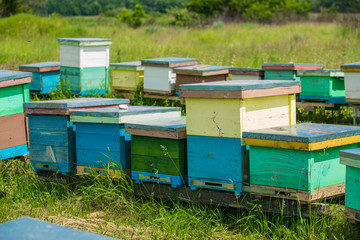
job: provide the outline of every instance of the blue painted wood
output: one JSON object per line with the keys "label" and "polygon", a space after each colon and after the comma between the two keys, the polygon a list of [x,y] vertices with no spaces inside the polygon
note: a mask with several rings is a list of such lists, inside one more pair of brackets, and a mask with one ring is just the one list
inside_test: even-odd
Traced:
{"label": "blue painted wood", "polygon": [[340,97],[322,96],[308,95],[304,95],[300,94],[300,98],[302,101],[303,102],[313,102],[319,100],[323,101],[326,103],[332,104],[330,103],[336,104],[347,105],[346,99],[344,95],[344,97]]}
{"label": "blue painted wood", "polygon": [[197,59],[193,58],[187,58],[169,57],[164,57],[166,58],[161,58],[145,59],[141,60],[141,63],[144,64],[148,64],[161,65],[159,66],[166,65],[164,66],[176,63],[182,63],[198,61]]}
{"label": "blue painted wood", "polygon": [[263,139],[270,140],[279,141],[300,142],[309,143],[318,142],[335,139],[353,136],[360,134],[360,127],[354,126],[336,125],[328,124],[306,123],[301,123],[299,124],[279,127],[243,132],[243,138]]}
{"label": "blue painted wood", "polygon": [[180,117],[182,118],[158,119],[153,119],[141,121],[136,121],[136,123],[127,123],[125,124],[125,128],[136,129],[140,129],[157,131],[170,132],[182,132],[186,131],[186,117]]}
{"label": "blue painted wood", "polygon": [[183,74],[190,73],[199,73],[199,74],[203,73],[207,72],[206,73],[218,71],[225,70],[229,70],[230,67],[225,66],[221,66],[211,65],[200,64],[200,65],[189,66],[183,67],[174,68],[173,71],[177,73]]}
{"label": "blue painted wood", "polygon": [[26,217],[23,217],[18,219],[7,222],[0,225],[0,239],[7,240],[5,239],[14,240],[56,240],[60,239],[73,240],[108,240],[115,239],[91,233],[70,228],[39,220]]}
{"label": "blue painted wood", "polygon": [[[242,190],[243,183],[235,182],[231,182],[228,180],[220,180],[200,178],[192,177],[188,177],[188,184],[191,190],[199,190],[203,188],[206,189],[218,190],[225,191],[229,191],[234,192],[236,196],[239,196],[245,194]],[[223,184],[228,184],[230,183],[234,185],[234,189],[233,190],[231,189],[222,188],[222,187],[218,185]],[[201,187],[193,185],[192,182],[195,181],[200,181],[205,183],[207,185],[205,186],[201,186]]]}
{"label": "blue painted wood", "polygon": [[110,64],[110,69],[123,70],[143,70],[144,68],[145,67],[141,66],[141,61],[133,61],[135,62],[130,62],[114,63]]}
{"label": "blue painted wood", "polygon": [[262,81],[264,80],[235,80],[233,81],[210,82],[207,83],[193,84],[180,85],[180,90],[192,90],[223,91],[242,91],[256,89],[265,89],[269,88],[282,87],[299,86],[301,85],[300,81],[272,80]]}
{"label": "blue painted wood", "polygon": [[[198,180],[210,182],[218,182],[236,185],[234,192],[237,195],[243,194],[241,189],[244,178],[243,175],[243,150],[242,139],[236,138],[211,137],[187,135],[188,163],[188,169],[189,185],[192,187],[191,180]],[[208,186],[203,188],[219,189],[220,188]],[[227,189],[222,189],[220,190],[231,191]],[[198,187],[193,187],[194,188],[200,188]]]}
{"label": "blue painted wood", "polygon": [[0,149],[0,160],[2,160],[16,157],[24,155],[29,153],[29,150],[27,144],[23,144],[25,145],[21,145],[8,148],[2,149]]}
{"label": "blue painted wood", "polygon": [[118,118],[123,116],[136,115],[146,114],[151,113],[155,113],[174,112],[181,111],[181,108],[177,107],[164,107],[142,106],[128,106],[130,107],[126,110],[120,109],[118,107],[108,108],[91,109],[85,110],[74,111],[70,112],[70,116],[84,116],[101,117],[105,117]]}
{"label": "blue painted wood", "polygon": [[[30,161],[35,169],[36,170],[60,171],[64,174],[68,174],[74,172],[76,167],[75,152],[75,134],[73,124],[69,119],[69,116],[58,116],[28,115],[29,128],[30,156]],[[47,166],[42,166],[38,166],[40,164]],[[56,168],[52,166],[57,166]]]}
{"label": "blue painted wood", "polygon": [[130,159],[130,145],[131,135],[125,134],[124,125],[122,124],[111,124],[89,123],[76,123],[76,148],[77,166],[104,168],[109,168],[111,169],[115,167],[117,170],[120,166],[124,172],[129,169],[131,164]]}
{"label": "blue painted wood", "polygon": [[122,99],[104,98],[76,98],[74,99],[64,99],[58,100],[40,101],[36,101],[24,103],[24,108],[32,108],[53,109],[63,109],[76,108],[91,107],[104,106],[111,105],[128,104],[130,100],[126,99]]}
{"label": "blue painted wood", "polygon": [[344,157],[354,159],[360,160],[360,148],[354,148],[356,149],[342,150],[340,153],[340,157]]}
{"label": "blue painted wood", "polygon": [[48,93],[52,92],[58,85],[60,80],[60,71],[50,71],[48,72],[40,72],[42,73],[37,72],[33,72],[33,82],[29,83],[29,87],[30,91],[35,91],[41,93],[41,94]]}
{"label": "blue painted wood", "polygon": [[32,75],[32,73],[30,72],[14,71],[4,70],[0,70],[0,81],[5,81],[14,79],[18,79],[22,78],[31,77]]}
{"label": "blue painted wood", "polygon": [[341,65],[341,70],[346,69],[360,69],[360,62],[355,62],[353,63],[345,64]]}
{"label": "blue painted wood", "polygon": [[22,65],[19,66],[19,69],[21,69],[21,71],[25,71],[34,72],[34,71],[39,72],[42,70],[40,69],[48,68],[59,67],[60,69],[60,62],[40,62],[42,63],[37,63]]}
{"label": "blue painted wood", "polygon": [[[163,174],[159,174],[146,172],[136,171],[131,171],[131,176],[134,181],[139,184],[145,182],[153,182],[165,184],[170,184],[172,188],[177,188],[185,186],[187,184],[187,180],[186,176],[183,180],[181,176]],[[144,176],[148,176],[149,178],[144,179]],[[166,179],[165,181],[162,179]]]}

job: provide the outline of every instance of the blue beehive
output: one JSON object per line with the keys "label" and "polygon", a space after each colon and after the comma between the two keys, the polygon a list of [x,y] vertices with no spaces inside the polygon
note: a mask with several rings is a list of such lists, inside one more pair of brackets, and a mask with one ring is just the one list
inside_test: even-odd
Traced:
{"label": "blue beehive", "polygon": [[129,99],[112,99],[90,98],[79,98],[77,99],[70,99],[46,101],[42,101],[25,103],[24,107],[29,119],[30,161],[35,170],[59,171],[65,174],[71,173],[75,168],[76,161],[75,154],[75,129],[69,117],[69,111],[74,110],[94,108],[100,108],[112,106],[116,106],[120,104],[129,104]]}
{"label": "blue beehive", "polygon": [[32,72],[33,77],[33,81],[29,85],[29,90],[43,94],[44,93],[49,93],[51,92],[58,86],[60,78],[59,76],[60,72],[60,63],[58,62],[44,62],[40,63],[36,63],[32,64],[22,65],[19,68],[20,71],[23,71]]}
{"label": "blue beehive", "polygon": [[[70,111],[70,120],[75,123],[76,127],[77,169],[77,173],[97,173],[101,175],[108,175],[112,176],[116,173],[118,173],[117,169],[121,166],[123,171],[129,174],[130,168],[130,134],[125,134],[124,127],[124,123],[130,122],[143,119],[167,117],[178,117],[181,115],[180,108],[168,107],[131,106],[130,106],[131,107],[122,109],[118,107],[114,108],[98,109],[75,111]],[[114,170],[109,172],[109,168]]]}

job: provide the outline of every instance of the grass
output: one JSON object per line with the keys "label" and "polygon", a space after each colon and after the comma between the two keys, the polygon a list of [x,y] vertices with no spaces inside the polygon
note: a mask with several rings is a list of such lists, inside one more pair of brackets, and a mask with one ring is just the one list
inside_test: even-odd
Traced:
{"label": "grass", "polygon": [[[115,180],[93,176],[67,181],[41,181],[28,164],[15,160],[0,161],[0,223],[25,215],[80,229],[115,237],[127,239],[167,239],[171,238],[188,239],[309,239],[352,239],[351,226],[344,216],[342,202],[334,202],[339,208],[329,216],[319,219],[308,219],[265,213],[256,203],[250,211],[212,206],[203,204],[161,200],[135,196],[129,180],[124,176],[119,180]],[[83,17],[61,18],[55,17],[41,18],[23,14],[0,20],[0,69],[17,70],[19,65],[37,62],[52,61],[59,61],[59,48],[57,37],[94,37],[111,38],[113,42],[110,49],[110,62],[131,61],[159,57],[172,56],[198,58],[200,63],[241,67],[260,67],[263,62],[283,62],[322,63],[327,68],[339,68],[342,63],[356,62],[360,52],[359,30],[332,23],[294,23],[283,25],[264,25],[245,23],[199,28],[180,28],[161,26],[145,26],[134,30],[112,18]],[[320,108],[310,117],[313,122],[348,124],[352,122],[351,109],[343,106],[340,111],[334,112]],[[177,102],[142,98],[142,93],[138,91],[135,98],[131,103],[137,105],[151,105],[180,106]],[[58,90],[49,96],[32,96],[32,100],[60,99],[73,96]],[[309,113],[298,109],[298,121],[310,121]],[[105,97],[119,97],[113,93],[109,93]]]}

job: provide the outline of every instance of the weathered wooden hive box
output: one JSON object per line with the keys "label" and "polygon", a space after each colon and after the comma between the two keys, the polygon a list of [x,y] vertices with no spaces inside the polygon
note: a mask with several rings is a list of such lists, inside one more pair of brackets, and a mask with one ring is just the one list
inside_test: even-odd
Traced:
{"label": "weathered wooden hive box", "polygon": [[25,112],[28,115],[29,123],[30,161],[35,170],[39,170],[58,171],[67,174],[74,172],[76,166],[75,149],[75,130],[73,122],[70,121],[69,112],[83,109],[102,108],[117,106],[120,104],[128,104],[130,100],[126,99],[84,98],[79,98],[75,99],[71,99],[44,101],[30,102],[24,104]]}
{"label": "weathered wooden hive box", "polygon": [[296,80],[296,71],[299,70],[316,70],[323,69],[323,65],[321,64],[312,64],[292,63],[264,63],[262,64],[262,68],[264,71],[264,79],[267,80]]}
{"label": "weathered wooden hive box", "polygon": [[62,226],[48,222],[43,221],[26,217],[21,217],[21,218],[4,223],[0,225],[0,239],[7,239],[26,240],[35,239],[39,240],[54,239],[81,240],[115,240],[115,239],[92,233],[78,230],[71,228]]}
{"label": "weathered wooden hive box", "polygon": [[345,166],[339,163],[340,151],[359,147],[360,137],[360,127],[324,124],[304,123],[295,125],[270,128],[246,132],[243,133],[244,144],[249,145],[249,159],[250,187],[245,190],[259,195],[293,199],[308,202],[327,197],[337,196],[345,193]]}
{"label": "weathered wooden hive box", "polygon": [[125,132],[131,135],[131,174],[132,178],[136,183],[147,182],[156,182],[170,184],[174,188],[182,186],[187,182],[186,175],[187,175],[186,142],[186,117],[176,117],[178,118],[158,119],[154,119],[142,121],[138,121],[134,123],[125,124]]}
{"label": "weathered wooden hive box", "polygon": [[131,169],[130,154],[130,146],[131,134],[125,134],[124,123],[155,118],[180,117],[181,113],[180,108],[174,107],[131,106],[127,108],[117,107],[113,108],[75,111],[70,111],[70,120],[76,124],[76,141],[77,173],[96,173],[100,175],[108,175],[113,176],[119,174],[118,169],[122,168],[122,171],[130,174]]}
{"label": "weathered wooden hive box", "polygon": [[21,156],[28,153],[27,139],[26,120],[23,107],[23,103],[29,101],[29,84],[32,80],[32,74],[29,72],[22,72],[16,71],[0,70],[0,160]]}
{"label": "weathered wooden hive box", "polygon": [[346,102],[351,103],[357,104],[360,103],[360,62],[354,62],[356,63],[345,64],[341,65],[341,71],[344,72],[345,88],[345,90]]}
{"label": "weathered wooden hive box", "polygon": [[340,151],[340,163],[346,165],[346,171],[345,194],[345,214],[348,219],[352,221],[360,221],[360,200],[359,202],[360,196],[360,148],[346,150]]}
{"label": "weathered wooden hive box", "polygon": [[141,62],[144,67],[144,92],[159,94],[170,95],[175,94],[176,80],[176,75],[173,71],[173,68],[178,67],[192,66],[198,64],[198,60],[191,58],[184,58],[169,57],[165,58],[145,59],[144,58]]}
{"label": "weathered wooden hive box", "polygon": [[144,71],[144,67],[142,66],[140,61],[135,61],[137,62],[130,62],[116,63],[110,64],[110,68],[112,75],[112,85],[114,89],[126,91],[134,91],[138,89],[142,89],[143,87]]}
{"label": "weathered wooden hive box", "polygon": [[176,94],[179,95],[179,84],[201,83],[219,81],[227,81],[228,79],[229,67],[222,66],[208,65],[194,65],[196,66],[191,66],[175,68],[174,67],[173,71],[176,75]]}
{"label": "weathered wooden hive box", "polygon": [[60,71],[60,63],[58,62],[44,62],[40,63],[36,63],[32,64],[22,65],[19,68],[20,71],[23,71],[32,72],[33,80],[29,85],[29,90],[32,91],[37,92],[41,94],[45,93],[49,93],[53,91],[57,86],[58,88],[60,77],[59,79]]}
{"label": "weathered wooden hive box", "polygon": [[192,189],[203,188],[218,189],[230,191],[234,191],[236,195],[242,194],[242,185],[244,180],[243,169],[244,160],[242,153],[244,149],[242,142],[242,131],[259,129],[265,126],[274,127],[284,125],[296,124],[296,109],[295,94],[300,92],[300,81],[292,81],[238,80],[234,81],[180,85],[180,97],[186,97],[188,164],[188,182]]}
{"label": "weathered wooden hive box", "polygon": [[109,47],[111,43],[111,39],[89,38],[59,38],[58,41],[60,45],[60,66],[61,80],[66,82],[69,86],[72,93],[83,95],[99,94],[103,94],[107,92],[109,85],[108,79],[109,71]]}
{"label": "weathered wooden hive box", "polygon": [[263,80],[264,78],[264,70],[257,68],[231,68],[230,67],[229,72],[232,76],[231,75],[231,80]]}

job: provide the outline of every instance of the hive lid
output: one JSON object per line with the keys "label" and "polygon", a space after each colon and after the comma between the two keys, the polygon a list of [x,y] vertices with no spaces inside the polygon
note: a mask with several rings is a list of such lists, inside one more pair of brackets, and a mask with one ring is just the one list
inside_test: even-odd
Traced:
{"label": "hive lid", "polygon": [[129,134],[135,135],[155,137],[165,138],[180,139],[186,139],[186,117],[179,117],[175,118],[166,118],[156,119],[142,120],[131,123],[125,123],[125,132]]}
{"label": "hive lid", "polygon": [[239,75],[252,75],[263,76],[264,74],[264,73],[263,69],[257,68],[230,68],[229,71],[230,74]]}
{"label": "hive lid", "polygon": [[106,237],[96,234],[78,230],[71,228],[62,226],[48,222],[38,220],[26,217],[23,217],[18,219],[7,222],[0,225],[0,239],[6,239],[27,240],[31,239],[44,240],[52,239],[85,240],[110,240],[115,238]]}
{"label": "hive lid", "polygon": [[357,62],[353,63],[345,64],[341,65],[341,71],[346,72],[356,72],[360,71],[360,62]]}
{"label": "hive lid", "polygon": [[70,111],[70,117],[71,121],[76,122],[83,122],[106,123],[127,123],[135,121],[144,120],[152,118],[171,117],[177,118],[181,116],[181,108],[177,107],[164,107],[142,106],[129,106],[128,109],[122,109],[118,107],[95,109]]}
{"label": "hive lid", "polygon": [[5,70],[0,70],[0,88],[2,87],[6,87],[16,85],[23,84],[27,83],[32,82],[32,73],[30,72],[15,71]]}
{"label": "hive lid", "polygon": [[58,43],[61,45],[81,46],[102,46],[111,45],[112,41],[111,39],[93,38],[58,38]]}
{"label": "hive lid", "polygon": [[21,71],[38,72],[43,72],[60,70],[60,62],[40,62],[42,63],[37,63],[22,65],[19,66],[19,70]]}
{"label": "hive lid", "polygon": [[170,57],[167,57],[163,58],[145,59],[141,60],[142,65],[144,66],[148,66],[167,67],[181,67],[186,66],[197,65],[198,64],[198,60],[193,58],[184,58]]}
{"label": "hive lid", "polygon": [[253,146],[260,146],[278,148],[292,149],[310,151],[332,147],[341,146],[360,142],[360,127],[354,126],[308,123],[303,123],[294,125],[264,129],[243,132],[243,139],[244,143]]}
{"label": "hive lid", "polygon": [[327,77],[344,77],[344,72],[340,71],[341,70],[326,69],[323,69],[319,70],[297,70],[297,76],[310,76]]}
{"label": "hive lid", "polygon": [[234,80],[232,81],[210,82],[205,83],[191,84],[180,85],[180,97],[208,98],[249,98],[271,96],[278,95],[299,93],[301,90],[301,81],[270,80]]}
{"label": "hive lid", "polygon": [[262,65],[262,69],[265,70],[312,70],[323,69],[323,65],[321,64],[313,64],[295,63],[263,63]]}
{"label": "hive lid", "polygon": [[110,69],[125,70],[142,70],[145,68],[141,65],[141,61],[133,61],[135,62],[130,62],[114,63],[110,64]]}
{"label": "hive lid", "polygon": [[344,150],[340,151],[340,163],[352,167],[356,168],[360,168],[360,148],[356,148],[352,149]]}
{"label": "hive lid", "polygon": [[173,72],[177,74],[188,75],[208,76],[213,75],[228,74],[229,72],[229,67],[225,66],[208,65],[200,64],[202,65],[198,65],[183,67],[175,68],[174,67]]}
{"label": "hive lid", "polygon": [[30,114],[44,114],[65,115],[69,115],[69,110],[75,110],[104,107],[107,106],[117,106],[121,104],[129,105],[129,99],[101,98],[78,98],[74,99],[66,99],[58,100],[40,101],[28,102],[24,103],[24,109],[25,113]]}

